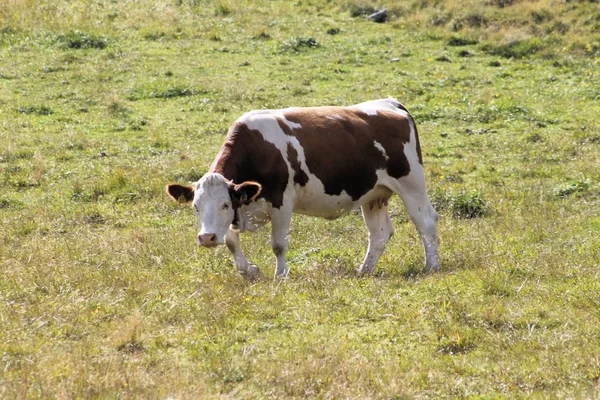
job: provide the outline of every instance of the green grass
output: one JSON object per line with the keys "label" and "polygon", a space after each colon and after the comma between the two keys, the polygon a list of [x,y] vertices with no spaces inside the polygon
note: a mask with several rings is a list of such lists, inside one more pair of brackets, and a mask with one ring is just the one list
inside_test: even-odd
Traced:
{"label": "green grass", "polygon": [[[591,398],[600,397],[600,123],[600,47],[598,3],[590,2],[515,1],[465,2],[408,1],[388,6],[390,21],[376,25],[363,17],[381,5],[371,1],[258,1],[74,2],[21,0],[0,4],[0,394],[2,398]],[[229,125],[246,110],[292,106],[345,105],[394,95],[412,111],[419,125],[430,194],[440,212],[441,271],[425,274],[420,239],[397,198],[390,204],[396,232],[373,277],[357,278],[355,271],[366,250],[366,231],[359,212],[334,221],[295,216],[289,253],[290,279],[273,282],[274,260],[269,247],[269,228],[241,239],[249,259],[261,267],[265,276],[252,283],[237,275],[227,249],[203,250],[194,245],[196,229],[192,211],[170,202],[163,190],[166,182],[191,182],[202,176],[217,153]]]}

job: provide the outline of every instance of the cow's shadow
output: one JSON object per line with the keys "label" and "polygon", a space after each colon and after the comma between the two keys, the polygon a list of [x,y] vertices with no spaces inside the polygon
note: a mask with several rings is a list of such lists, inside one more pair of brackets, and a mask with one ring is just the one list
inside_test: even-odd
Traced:
{"label": "cow's shadow", "polygon": [[401,280],[408,281],[419,280],[430,277],[451,275],[465,268],[465,266],[453,260],[447,260],[441,259],[439,269],[431,271],[427,269],[421,261],[410,262],[402,265],[391,265],[387,263],[382,263],[378,264],[374,271],[370,274],[362,276],[357,273],[357,268],[340,267],[327,270],[330,275],[350,279],[367,279],[390,280]]}
{"label": "cow's shadow", "polygon": [[[283,278],[274,278],[274,266],[263,266],[256,275],[237,274],[250,284],[273,282],[282,282],[293,280],[338,279],[360,280],[364,279],[412,281],[455,274],[457,272],[468,268],[458,260],[441,258],[439,270],[430,271],[425,267],[422,260],[418,260],[399,265],[394,265],[390,263],[379,263],[372,273],[365,275],[359,275],[358,270],[359,265],[350,265],[346,262],[319,262],[291,265],[289,275]],[[231,262],[228,268],[235,268]]]}

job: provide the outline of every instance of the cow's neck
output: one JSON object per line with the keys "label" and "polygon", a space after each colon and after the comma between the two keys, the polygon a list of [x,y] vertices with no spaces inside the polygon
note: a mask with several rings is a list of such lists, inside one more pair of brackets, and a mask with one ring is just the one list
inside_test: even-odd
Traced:
{"label": "cow's neck", "polygon": [[242,134],[247,128],[242,124],[237,123],[232,126],[222,147],[221,150],[213,162],[210,168],[210,172],[218,173],[222,175],[228,180],[234,183],[242,183],[245,179],[246,161],[246,150],[243,141],[249,136]]}
{"label": "cow's neck", "polygon": [[218,173],[224,176],[228,180],[234,183],[240,183],[240,164],[242,164],[239,159],[239,154],[236,158],[232,156],[232,147],[233,147],[231,143],[226,143],[217,157],[214,161],[210,168],[210,172]]}

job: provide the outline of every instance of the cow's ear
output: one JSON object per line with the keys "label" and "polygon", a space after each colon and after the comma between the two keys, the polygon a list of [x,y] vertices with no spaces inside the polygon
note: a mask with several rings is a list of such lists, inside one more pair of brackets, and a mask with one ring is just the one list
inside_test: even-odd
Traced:
{"label": "cow's ear", "polygon": [[239,184],[233,185],[232,190],[234,196],[239,199],[240,202],[244,204],[248,204],[256,199],[261,192],[262,188],[261,184],[254,181],[246,181]]}
{"label": "cow's ear", "polygon": [[166,190],[170,197],[179,203],[187,203],[192,201],[194,197],[194,188],[190,186],[177,184],[170,184],[166,186]]}

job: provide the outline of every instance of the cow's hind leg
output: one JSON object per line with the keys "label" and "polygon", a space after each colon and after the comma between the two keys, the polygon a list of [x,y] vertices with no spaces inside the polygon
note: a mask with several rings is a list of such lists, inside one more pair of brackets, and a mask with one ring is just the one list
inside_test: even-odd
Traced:
{"label": "cow's hind leg", "polygon": [[272,232],[271,241],[272,249],[276,257],[276,263],[275,278],[285,278],[289,272],[286,260],[286,256],[288,244],[289,231],[292,215],[291,207],[287,207],[284,205],[279,209],[273,208],[271,215]]}
{"label": "cow's hind leg", "polygon": [[384,250],[386,245],[393,234],[394,230],[388,211],[388,198],[374,200],[361,207],[364,220],[367,226],[369,234],[369,240],[367,253],[358,271],[360,275],[370,274],[373,271]]}
{"label": "cow's hind leg", "polygon": [[239,273],[248,278],[252,278],[256,277],[259,273],[258,267],[254,265],[249,263],[244,254],[241,248],[240,240],[239,236],[239,232],[231,229],[230,228],[227,232],[225,239],[227,247],[231,252],[233,256],[235,265]]}
{"label": "cow's hind leg", "polygon": [[430,201],[426,191],[425,178],[422,168],[415,168],[409,175],[398,180],[393,179],[389,187],[400,196],[411,219],[415,225],[421,238],[424,247],[425,255],[425,266],[428,271],[438,270],[438,234],[437,230],[438,216]]}

